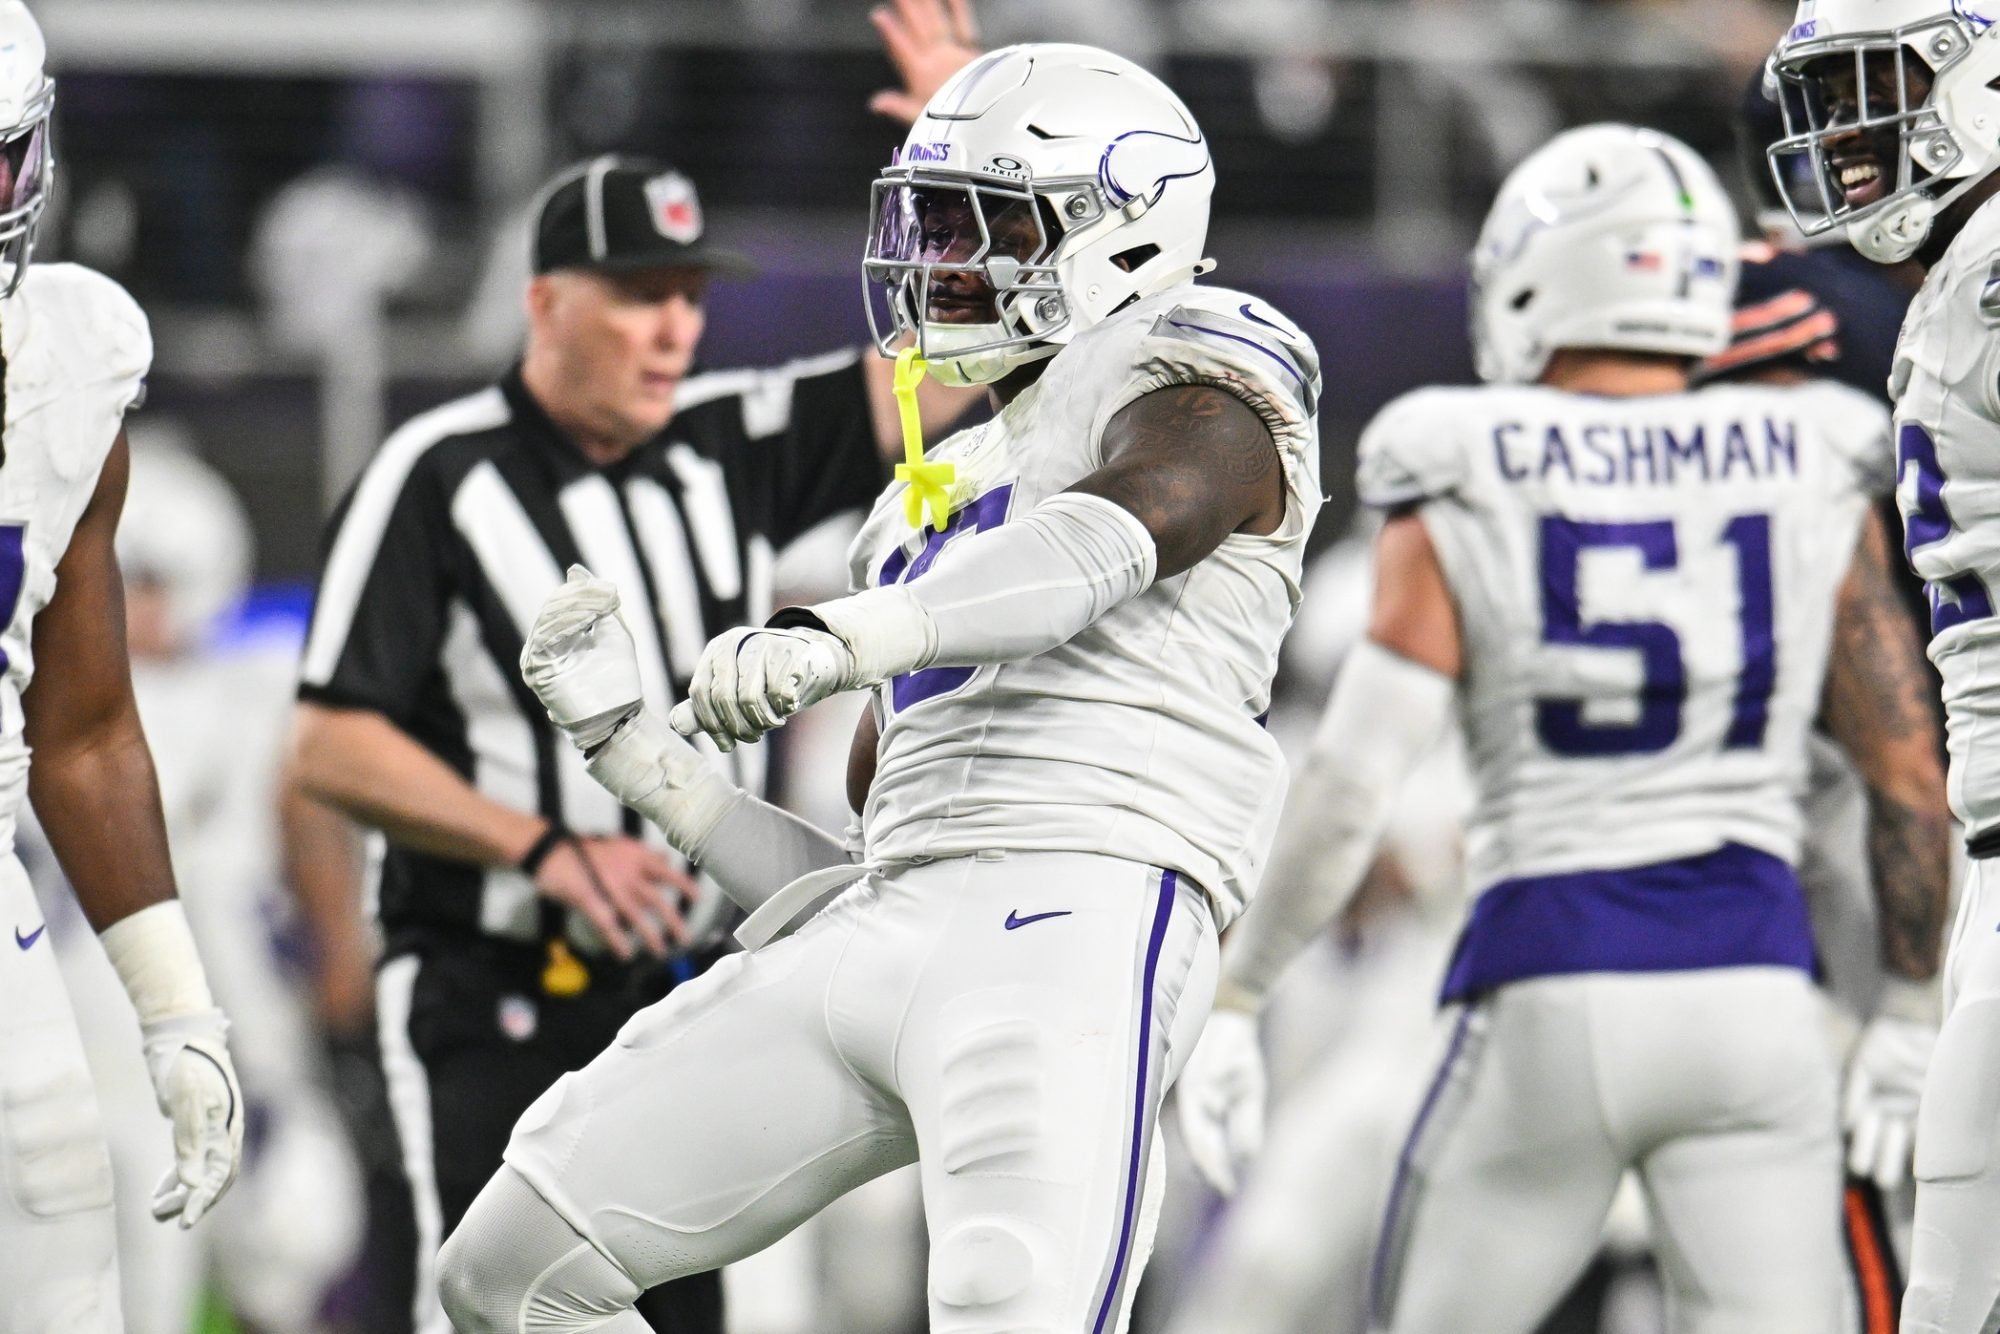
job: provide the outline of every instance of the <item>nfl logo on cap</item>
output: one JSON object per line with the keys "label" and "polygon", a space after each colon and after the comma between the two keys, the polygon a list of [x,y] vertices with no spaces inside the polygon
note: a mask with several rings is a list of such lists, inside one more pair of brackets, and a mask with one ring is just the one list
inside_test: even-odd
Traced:
{"label": "nfl logo on cap", "polygon": [[678,172],[668,172],[645,181],[644,190],[654,226],[665,237],[681,244],[691,244],[699,238],[702,230],[701,214],[691,181]]}

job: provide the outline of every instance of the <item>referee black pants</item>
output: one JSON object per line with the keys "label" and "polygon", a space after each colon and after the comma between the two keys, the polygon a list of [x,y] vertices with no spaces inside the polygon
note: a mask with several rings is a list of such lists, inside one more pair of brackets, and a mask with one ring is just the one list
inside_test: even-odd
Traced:
{"label": "referee black pants", "polygon": [[[436,1296],[437,1251],[498,1167],[515,1121],[563,1073],[580,1068],[611,1042],[627,1018],[664,992],[663,985],[639,986],[636,974],[611,963],[591,963],[592,983],[575,996],[548,996],[542,986],[544,956],[540,948],[489,941],[449,939],[432,941],[384,960],[377,982],[383,1068],[413,1197],[417,1226],[415,1334],[449,1334],[450,1327]],[[636,1308],[659,1334],[723,1334],[720,1274],[713,1271],[664,1285],[643,1295]]]}

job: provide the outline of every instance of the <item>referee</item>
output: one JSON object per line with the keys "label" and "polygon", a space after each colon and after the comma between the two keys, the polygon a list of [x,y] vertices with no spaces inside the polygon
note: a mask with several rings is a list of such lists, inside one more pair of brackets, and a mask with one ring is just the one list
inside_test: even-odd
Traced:
{"label": "referee", "polygon": [[[630,617],[649,699],[658,710],[683,697],[703,645],[717,632],[770,614],[774,553],[826,517],[872,503],[884,480],[883,454],[895,448],[889,362],[852,350],[772,369],[692,374],[709,277],[747,268],[741,257],[707,242],[697,195],[686,176],[643,160],[601,157],[563,172],[546,190],[536,224],[525,355],[497,384],[413,419],[390,436],[333,519],[300,679],[295,772],[305,791],[386,835],[377,904],[386,943],[376,991],[382,1060],[418,1221],[416,1334],[449,1334],[434,1284],[436,1250],[499,1163],[512,1124],[544,1088],[606,1047],[626,1019],[710,958],[679,915],[692,886],[676,853],[592,780],[521,680],[516,661],[538,608],[576,562],[617,584]],[[721,1286],[713,1273],[656,1289],[638,1309],[667,1334],[721,1334]],[[763,783],[757,746],[719,758],[752,791]],[[926,405],[945,418],[966,405],[962,395]]]}

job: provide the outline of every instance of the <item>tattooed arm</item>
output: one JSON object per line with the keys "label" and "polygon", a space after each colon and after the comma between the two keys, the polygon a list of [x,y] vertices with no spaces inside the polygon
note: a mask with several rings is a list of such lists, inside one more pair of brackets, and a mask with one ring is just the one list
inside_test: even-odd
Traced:
{"label": "tattooed arm", "polygon": [[1879,908],[1883,963],[1892,974],[1921,981],[1935,976],[1939,966],[1949,889],[1950,823],[1937,742],[1938,724],[1930,679],[1924,669],[1914,630],[1890,580],[1886,542],[1879,518],[1870,514],[1839,598],[1822,708],[1826,725],[1858,769],[1868,792],[1868,855]]}
{"label": "tattooed arm", "polygon": [[1104,465],[1069,489],[1108,500],[1135,516],[1152,537],[1157,550],[1156,578],[1167,578],[1186,570],[1208,555],[1232,532],[1270,533],[1282,522],[1286,499],[1277,447],[1262,420],[1242,400],[1215,388],[1196,385],[1164,388],[1142,396],[1116,414],[1106,427],[1102,448]]}

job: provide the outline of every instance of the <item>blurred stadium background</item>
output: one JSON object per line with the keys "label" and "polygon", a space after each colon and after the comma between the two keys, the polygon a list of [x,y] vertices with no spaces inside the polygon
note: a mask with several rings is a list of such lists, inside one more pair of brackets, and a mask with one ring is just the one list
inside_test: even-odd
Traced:
{"label": "blurred stadium background", "polygon": [[[739,239],[765,265],[761,278],[717,289],[703,357],[710,365],[765,363],[862,337],[858,266],[869,182],[901,135],[865,105],[893,77],[858,0],[49,0],[38,6],[60,87],[61,190],[41,254],[84,261],[124,281],[153,318],[158,349],[150,411],[184,420],[201,450],[243,491],[257,525],[260,576],[296,582],[311,575],[315,516],[344,487],[390,423],[485,380],[514,350],[527,197],[556,165],[610,148],[655,154],[696,179],[716,230]],[[1338,451],[1382,401],[1419,381],[1465,378],[1460,260],[1495,185],[1510,165],[1563,125],[1610,118],[1657,126],[1724,160],[1730,151],[1729,112],[1749,70],[1781,30],[1787,7],[1736,0],[1580,3],[1576,0],[989,0],[979,10],[988,43],[1061,37],[1103,44],[1151,64],[1182,93],[1212,138],[1219,171],[1213,248],[1231,282],[1266,294],[1319,338],[1330,374],[1326,439]]]}
{"label": "blurred stadium background", "polygon": [[[869,181],[902,135],[866,103],[895,80],[859,0],[38,0],[57,84],[58,191],[37,257],[78,259],[123,281],[151,316],[157,348],[144,427],[174,437],[226,476],[248,507],[262,602],[304,611],[324,518],[390,426],[489,380],[517,350],[529,198],[558,165],[608,149],[650,153],[683,168],[701,187],[712,233],[754,254],[761,275],[714,288],[703,365],[768,364],[864,339],[859,267]],[[1211,247],[1226,281],[1268,297],[1317,339],[1326,371],[1323,547],[1347,530],[1353,439],[1382,402],[1420,383],[1471,379],[1464,329],[1463,255],[1503,172],[1560,127],[1607,118],[1654,126],[1686,139],[1736,183],[1730,117],[1747,79],[1789,19],[1789,6],[1753,0],[980,0],[985,43],[1059,38],[1099,43],[1150,64],[1181,92],[1211,137],[1219,174]],[[896,1191],[842,1213],[807,1254],[737,1278],[737,1334],[906,1330],[921,1276],[920,1225]],[[1293,647],[1294,712],[1310,718],[1357,613],[1357,562],[1336,552]],[[309,1329],[392,1330],[394,1223],[376,1219],[375,1261],[362,1259]],[[1183,1188],[1139,1324],[1160,1329],[1185,1239],[1199,1236],[1213,1207]],[[1605,1317],[1630,1334],[1659,1328],[1643,1299]],[[797,737],[789,772],[818,774],[810,735]],[[1326,1041],[1325,1024],[1297,1023],[1300,1052]],[[343,1102],[363,1097],[339,1084],[366,1064],[331,1063]],[[361,1115],[361,1161],[383,1167]]]}

